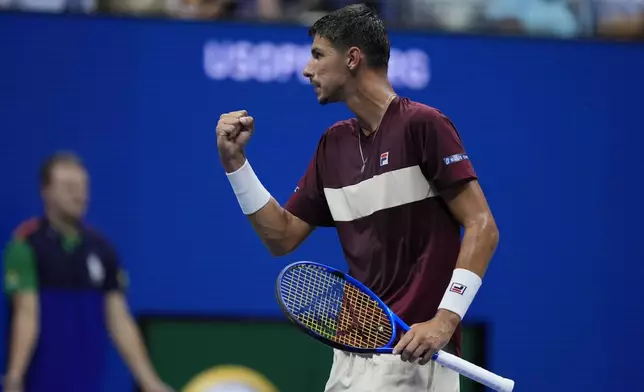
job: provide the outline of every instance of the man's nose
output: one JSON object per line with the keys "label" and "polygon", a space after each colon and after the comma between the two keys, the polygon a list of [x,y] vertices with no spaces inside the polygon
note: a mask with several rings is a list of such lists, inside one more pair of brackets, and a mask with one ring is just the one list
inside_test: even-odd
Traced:
{"label": "man's nose", "polygon": [[303,71],[303,76],[309,79],[312,78],[313,74],[310,68],[310,64],[307,64]]}

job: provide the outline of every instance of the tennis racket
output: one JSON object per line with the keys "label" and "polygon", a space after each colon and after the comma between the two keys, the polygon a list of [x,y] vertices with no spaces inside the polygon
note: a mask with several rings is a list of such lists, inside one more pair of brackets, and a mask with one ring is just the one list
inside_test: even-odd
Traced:
{"label": "tennis racket", "polygon": [[[314,262],[300,261],[286,266],[278,276],[276,287],[276,297],[283,311],[290,320],[315,339],[337,349],[350,352],[380,354],[392,354],[398,326],[405,333],[411,328],[396,315],[368,288],[347,274],[331,267]],[[502,377],[447,352],[439,351],[431,358],[436,362],[488,387],[500,392],[511,392],[514,387],[514,381]]]}

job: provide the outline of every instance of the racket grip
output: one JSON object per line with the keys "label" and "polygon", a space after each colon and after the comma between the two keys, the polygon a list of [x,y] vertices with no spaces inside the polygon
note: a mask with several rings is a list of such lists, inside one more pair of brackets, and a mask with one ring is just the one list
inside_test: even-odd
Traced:
{"label": "racket grip", "polygon": [[496,391],[503,392],[512,392],[515,384],[513,380],[504,378],[465,360],[444,351],[438,351],[434,360],[443,366],[455,371],[460,374],[468,378],[478,382]]}

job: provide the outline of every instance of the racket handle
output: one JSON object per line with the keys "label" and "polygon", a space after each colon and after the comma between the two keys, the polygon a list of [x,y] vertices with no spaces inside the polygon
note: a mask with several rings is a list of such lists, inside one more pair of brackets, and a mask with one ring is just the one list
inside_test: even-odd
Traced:
{"label": "racket handle", "polygon": [[435,362],[455,371],[460,374],[468,378],[478,382],[496,391],[503,392],[512,392],[515,384],[513,380],[504,378],[465,360],[444,351],[439,351],[435,356]]}

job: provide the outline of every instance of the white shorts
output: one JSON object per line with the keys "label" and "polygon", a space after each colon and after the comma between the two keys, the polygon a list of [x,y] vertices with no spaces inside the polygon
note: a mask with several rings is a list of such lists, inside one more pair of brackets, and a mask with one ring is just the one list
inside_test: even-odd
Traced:
{"label": "white shorts", "polygon": [[334,350],[333,365],[325,388],[325,392],[415,392],[460,392],[459,374],[432,361],[422,366],[415,363],[403,362],[398,355],[385,354],[381,355],[369,355],[351,354],[338,350]]}

